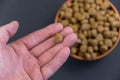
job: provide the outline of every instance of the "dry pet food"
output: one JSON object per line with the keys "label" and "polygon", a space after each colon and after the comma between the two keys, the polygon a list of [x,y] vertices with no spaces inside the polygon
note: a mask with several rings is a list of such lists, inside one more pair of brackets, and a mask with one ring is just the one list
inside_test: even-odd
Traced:
{"label": "dry pet food", "polygon": [[55,35],[55,42],[58,43],[62,42],[63,41],[63,37],[62,34],[58,33]]}
{"label": "dry pet food", "polygon": [[[86,60],[91,60],[96,58],[96,57],[101,55],[107,51],[112,48],[113,44],[114,45],[118,38],[120,24],[119,19],[119,14],[116,13],[109,3],[108,0],[70,0],[72,1],[67,1],[61,8],[58,14],[58,22],[62,23],[64,27],[69,26],[71,26],[78,37],[78,39],[75,45],[71,47],[71,55],[76,55],[81,57]],[[58,33],[55,38],[56,38],[56,43],[58,43],[62,41],[62,35]]]}

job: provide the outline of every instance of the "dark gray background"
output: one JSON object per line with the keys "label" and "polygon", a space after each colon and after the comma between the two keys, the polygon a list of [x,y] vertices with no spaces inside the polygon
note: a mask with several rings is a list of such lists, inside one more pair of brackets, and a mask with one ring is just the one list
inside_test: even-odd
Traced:
{"label": "dark gray background", "polygon": [[[66,0],[0,0],[0,25],[1,25],[5,24],[13,20],[18,20],[20,24],[20,27],[17,33],[10,41],[13,41],[34,31],[48,25],[49,24],[54,22],[54,19],[57,11],[60,7]],[[112,53],[100,60],[92,62],[84,62],[76,60],[70,57],[64,65],[60,68],[56,74],[52,76],[49,80],[120,80],[120,42],[113,52]],[[120,0],[111,0],[115,5],[119,11],[120,13]]]}

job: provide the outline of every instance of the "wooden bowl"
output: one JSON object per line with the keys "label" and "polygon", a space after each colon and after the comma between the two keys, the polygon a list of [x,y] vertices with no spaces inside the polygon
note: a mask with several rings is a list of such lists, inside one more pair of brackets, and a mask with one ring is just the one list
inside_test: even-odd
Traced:
{"label": "wooden bowl", "polygon": [[[70,56],[78,60],[87,61],[91,61],[98,60],[106,56],[110,53],[113,51],[111,50],[114,50],[118,43],[120,38],[120,26],[119,28],[119,32],[118,35],[119,33],[117,40],[114,44],[109,50],[105,52],[93,59],[89,60],[87,60],[82,57],[77,55],[72,55],[74,54],[70,55]],[[108,0],[107,0],[113,10],[118,14],[119,14],[119,13],[115,6]],[[58,12],[55,18],[55,22],[59,22],[58,21],[60,10],[58,10]],[[73,1],[71,0],[67,0],[63,5],[67,3]],[[120,19],[119,17],[119,21],[120,23]]]}

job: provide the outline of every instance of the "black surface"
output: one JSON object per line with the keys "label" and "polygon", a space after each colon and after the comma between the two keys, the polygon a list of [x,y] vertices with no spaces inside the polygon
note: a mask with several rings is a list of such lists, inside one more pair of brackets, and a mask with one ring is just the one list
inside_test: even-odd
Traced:
{"label": "black surface", "polygon": [[[20,22],[20,26],[19,30],[15,36],[9,41],[13,41],[27,34],[43,27],[48,25],[49,24],[54,22],[54,18],[56,14],[57,11],[65,0],[0,0],[0,25],[2,25],[9,22],[13,20],[17,20]],[[90,62],[84,62],[76,60],[70,57],[64,65],[60,68],[56,74],[52,76],[49,80],[120,80],[120,42],[113,52],[104,58],[98,61]],[[120,0],[111,0],[115,5],[119,11],[120,13]]]}

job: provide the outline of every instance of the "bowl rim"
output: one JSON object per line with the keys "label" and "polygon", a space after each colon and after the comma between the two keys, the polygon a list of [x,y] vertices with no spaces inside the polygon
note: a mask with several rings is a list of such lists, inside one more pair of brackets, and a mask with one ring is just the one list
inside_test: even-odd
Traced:
{"label": "bowl rim", "polygon": [[[118,34],[119,32],[117,39],[117,40],[114,44],[109,50],[105,52],[93,59],[89,60],[87,60],[79,56],[75,55],[71,54],[73,55],[70,54],[70,56],[78,60],[85,61],[93,61],[98,60],[103,58],[112,52],[115,48],[119,42],[120,38],[120,25],[119,27],[119,31]],[[58,11],[56,16],[55,17],[55,21],[53,22],[57,23],[60,11],[61,7],[65,4],[72,1],[73,0],[66,0],[63,4]],[[113,10],[119,15],[119,23],[120,21],[120,15],[117,9],[113,4],[113,3],[108,0],[105,1],[109,1],[108,2]]]}

